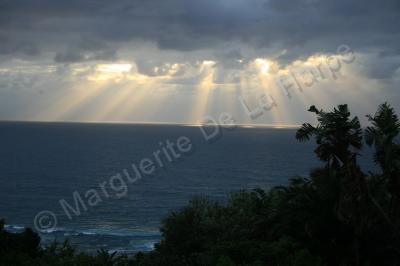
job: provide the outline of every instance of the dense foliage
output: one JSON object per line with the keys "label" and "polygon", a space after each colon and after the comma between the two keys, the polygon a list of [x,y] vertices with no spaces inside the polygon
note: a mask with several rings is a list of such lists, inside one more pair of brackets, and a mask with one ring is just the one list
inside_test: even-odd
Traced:
{"label": "dense foliage", "polygon": [[[287,186],[276,187],[267,191],[257,190],[232,194],[228,203],[223,204],[203,198],[195,198],[184,208],[169,215],[163,222],[162,229],[163,239],[151,253],[138,253],[134,258],[121,257],[102,251],[96,256],[75,253],[69,245],[57,245],[44,249],[39,246],[40,240],[34,232],[27,230],[21,234],[11,234],[4,231],[0,224],[0,260],[3,265],[195,265],[216,265],[220,266],[241,265],[400,265],[400,147],[397,141],[400,130],[400,124],[394,110],[387,104],[382,104],[374,116],[367,116],[372,124],[363,131],[357,117],[352,117],[346,105],[340,105],[331,112],[325,112],[313,106],[309,110],[316,114],[319,123],[315,126],[306,123],[297,131],[296,138],[300,141],[307,141],[314,137],[317,145],[315,153],[324,164],[321,168],[312,170],[308,178],[294,177]],[[381,173],[364,173],[359,166],[357,160],[364,141],[375,149],[375,161],[381,169]]]}

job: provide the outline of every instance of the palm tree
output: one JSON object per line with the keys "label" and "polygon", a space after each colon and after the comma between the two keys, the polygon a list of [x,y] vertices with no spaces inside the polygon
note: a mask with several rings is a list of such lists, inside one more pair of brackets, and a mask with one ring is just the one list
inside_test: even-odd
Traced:
{"label": "palm tree", "polygon": [[318,110],[314,105],[310,107],[309,111],[316,114],[319,123],[316,127],[308,123],[303,124],[296,134],[296,138],[301,142],[309,140],[311,136],[315,136],[318,146],[315,151],[317,155],[321,160],[326,162],[329,167],[337,168],[341,166],[346,165],[352,160],[355,160],[356,151],[360,150],[362,146],[362,134],[360,123],[357,117],[350,119],[350,114],[347,105],[340,105],[331,112],[326,113],[322,110]]}
{"label": "palm tree", "polygon": [[383,172],[383,176],[387,182],[389,191],[391,194],[391,215],[394,220],[395,221],[399,222],[400,217],[400,146],[396,141],[397,138],[400,132],[400,122],[394,110],[387,102],[379,106],[378,110],[374,116],[368,115],[369,121],[373,124],[369,128],[368,126],[365,132],[365,137],[366,143],[370,146],[374,146],[375,150],[374,159],[376,163],[380,166]]}
{"label": "palm tree", "polygon": [[309,110],[317,115],[318,124],[315,127],[308,123],[303,124],[296,134],[296,138],[300,141],[306,141],[315,136],[317,147],[315,151],[320,160],[326,162],[326,167],[328,174],[336,178],[339,178],[340,190],[336,205],[336,213],[339,219],[353,227],[355,237],[353,243],[354,253],[354,265],[360,265],[360,240],[362,236],[367,229],[368,223],[368,216],[366,215],[368,206],[368,192],[366,180],[366,176],[360,169],[356,161],[357,152],[362,148],[362,132],[360,123],[357,117],[352,118],[347,105],[340,105],[331,112],[325,112],[322,110],[318,110],[315,106],[311,106]]}

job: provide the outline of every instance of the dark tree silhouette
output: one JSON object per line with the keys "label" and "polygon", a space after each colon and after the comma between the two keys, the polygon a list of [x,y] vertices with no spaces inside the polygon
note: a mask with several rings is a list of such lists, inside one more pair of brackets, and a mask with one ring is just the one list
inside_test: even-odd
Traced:
{"label": "dark tree silhouette", "polygon": [[372,125],[368,127],[365,132],[365,140],[368,145],[375,147],[374,160],[380,166],[383,172],[383,177],[388,186],[388,189],[391,194],[391,217],[395,222],[398,225],[400,221],[400,146],[397,141],[400,130],[400,122],[393,108],[389,104],[385,103],[380,105],[378,110],[374,116],[369,115],[367,116]]}
{"label": "dark tree silhouette", "polygon": [[331,112],[325,112],[322,110],[318,110],[315,106],[311,106],[309,110],[317,115],[318,124],[315,127],[308,123],[302,125],[295,137],[300,141],[305,141],[309,140],[311,136],[315,136],[317,147],[314,151],[320,159],[325,162],[330,174],[335,176],[340,179],[340,196],[337,202],[337,213],[340,219],[347,223],[351,224],[354,228],[355,233],[354,246],[355,263],[358,265],[360,260],[359,242],[361,237],[368,226],[368,218],[365,214],[368,203],[368,191],[367,187],[366,176],[360,169],[356,160],[359,151],[362,147],[362,132],[360,123],[357,117],[352,118],[347,105],[340,105]]}

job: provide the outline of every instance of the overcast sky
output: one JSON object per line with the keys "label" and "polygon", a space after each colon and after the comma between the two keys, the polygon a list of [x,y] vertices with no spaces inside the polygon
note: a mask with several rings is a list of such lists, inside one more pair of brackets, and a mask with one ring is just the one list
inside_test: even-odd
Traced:
{"label": "overcast sky", "polygon": [[363,119],[365,115],[374,112],[378,104],[388,101],[400,112],[400,1],[396,0],[198,0],[107,0],[0,0],[0,120],[147,122],[198,123],[206,116],[218,117],[221,113],[228,112],[240,123],[291,125],[313,120],[306,110],[312,104],[328,109],[338,104],[348,103],[352,111]]}

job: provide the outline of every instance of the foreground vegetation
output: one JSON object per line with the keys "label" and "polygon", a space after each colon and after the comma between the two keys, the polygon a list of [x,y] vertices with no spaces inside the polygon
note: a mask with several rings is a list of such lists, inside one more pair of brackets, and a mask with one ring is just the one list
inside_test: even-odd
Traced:
{"label": "foreground vegetation", "polygon": [[[313,106],[308,110],[316,114],[319,123],[315,126],[304,124],[295,136],[300,141],[315,139],[317,146],[315,153],[324,164],[321,168],[312,170],[308,178],[297,177],[291,180],[288,186],[276,187],[267,191],[261,189],[233,194],[226,205],[203,198],[195,198],[184,208],[169,215],[163,222],[162,229],[163,239],[152,252],[136,254],[134,258],[123,257],[102,251],[96,256],[77,254],[68,244],[60,245],[55,244],[47,249],[40,248],[40,238],[29,229],[20,234],[6,233],[0,223],[0,260],[3,265],[215,265],[223,266],[242,265],[400,265],[400,147],[397,140],[400,129],[400,123],[393,109],[387,104],[382,104],[374,116],[368,116],[371,125],[363,131],[357,117],[352,117],[346,105],[340,105],[331,112],[325,112]],[[381,169],[380,173],[364,173],[358,165],[357,159],[364,143],[374,148],[374,161]]]}

